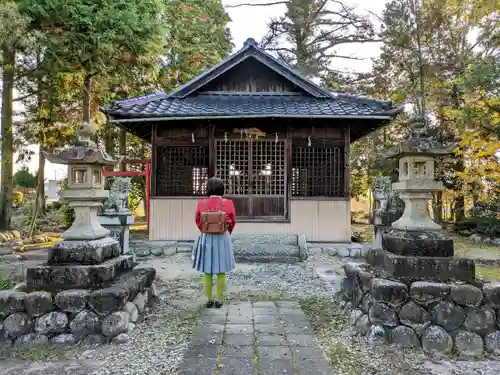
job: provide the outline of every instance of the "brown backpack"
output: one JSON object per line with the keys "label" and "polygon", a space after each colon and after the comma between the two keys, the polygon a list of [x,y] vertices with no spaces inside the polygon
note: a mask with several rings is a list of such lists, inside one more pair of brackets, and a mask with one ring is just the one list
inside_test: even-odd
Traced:
{"label": "brown backpack", "polygon": [[227,225],[226,221],[227,213],[222,210],[225,199],[221,199],[221,204],[217,211],[211,211],[208,209],[207,200],[204,200],[205,206],[205,212],[201,212],[202,232],[210,234],[220,234],[224,233],[227,229]]}

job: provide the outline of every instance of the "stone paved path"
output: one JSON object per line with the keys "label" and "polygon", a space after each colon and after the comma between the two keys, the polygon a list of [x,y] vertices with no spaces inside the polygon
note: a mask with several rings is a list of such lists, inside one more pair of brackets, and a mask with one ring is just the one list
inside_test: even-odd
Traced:
{"label": "stone paved path", "polygon": [[91,374],[100,367],[99,362],[93,361],[78,361],[73,361],[41,362],[34,362],[26,361],[22,363],[16,363],[0,362],[0,375],[87,375]]}
{"label": "stone paved path", "polygon": [[285,375],[333,375],[334,371],[317,342],[308,319],[295,301],[262,301],[253,303],[247,302],[232,303],[220,309],[204,309],[200,324],[194,333],[179,371],[179,375]]}

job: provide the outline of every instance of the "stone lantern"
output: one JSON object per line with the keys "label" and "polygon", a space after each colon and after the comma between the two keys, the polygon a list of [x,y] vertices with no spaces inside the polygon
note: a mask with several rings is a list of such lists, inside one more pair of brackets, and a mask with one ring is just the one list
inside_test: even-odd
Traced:
{"label": "stone lantern", "polygon": [[92,134],[90,127],[86,124],[78,136],[77,144],[53,154],[46,154],[48,161],[68,165],[68,186],[62,195],[75,211],[75,222],[63,235],[63,241],[58,242],[49,249],[47,262],[26,266],[26,284],[22,293],[14,292],[23,302],[20,308],[8,310],[14,327],[12,338],[21,342],[31,342],[29,336],[38,335],[57,345],[66,344],[108,342],[124,342],[118,336],[131,330],[145,307],[155,301],[153,284],[156,273],[155,268],[136,268],[132,253],[121,255],[119,242],[109,236],[109,230],[104,228],[97,220],[97,212],[109,193],[104,190],[103,167],[115,165],[118,160],[102,151],[90,138]]}
{"label": "stone lantern", "polygon": [[392,189],[399,193],[399,197],[405,202],[405,208],[402,217],[398,220],[392,223],[392,227],[400,230],[419,231],[425,230],[438,231],[443,228],[431,219],[428,209],[428,203],[432,196],[432,193],[442,190],[444,187],[441,182],[435,180],[435,157],[447,155],[451,152],[442,145],[420,134],[415,134],[408,139],[398,144],[395,149],[389,152],[388,157],[399,159],[399,181],[392,184]]}
{"label": "stone lantern", "polygon": [[405,282],[412,282],[418,280],[446,282],[451,280],[465,282],[472,282],[475,277],[475,265],[473,260],[454,257],[454,246],[453,241],[440,226],[431,219],[429,211],[429,202],[432,193],[443,189],[442,183],[435,180],[435,157],[450,155],[451,150],[443,145],[429,138],[426,133],[421,119],[411,122],[412,134],[408,139],[396,145],[386,156],[397,159],[399,164],[399,181],[392,184],[392,188],[406,204],[402,216],[389,227],[384,230],[381,235],[381,248],[373,249],[367,253],[367,262],[388,277]]}
{"label": "stone lantern", "polygon": [[91,141],[92,131],[89,125],[85,124],[83,128],[79,133],[77,144],[53,154],[46,153],[47,159],[53,163],[64,164],[68,166],[68,188],[60,193],[62,198],[68,201],[70,206],[75,209],[75,219],[70,228],[62,234],[63,241],[55,244],[49,251],[47,264],[28,267],[27,272],[27,284],[29,288],[55,291],[64,289],[77,288],[95,289],[109,284],[121,274],[131,269],[133,262],[133,257],[120,257],[120,247],[118,241],[108,236],[111,232],[100,224],[97,217],[97,213],[108,196],[109,192],[104,190],[104,179],[102,173],[102,167],[116,165],[118,160],[100,149],[95,143]]}
{"label": "stone lantern", "polygon": [[429,213],[428,205],[433,193],[443,189],[443,184],[435,179],[435,157],[449,155],[450,149],[431,139],[425,133],[421,119],[416,119],[411,123],[412,133],[410,138],[401,142],[387,154],[387,158],[397,158],[399,163],[399,181],[392,184],[392,188],[405,203],[405,209],[400,219],[392,223],[391,227],[382,236],[382,245],[384,249],[397,254],[406,255],[431,256],[453,256],[453,240],[441,232],[442,227],[433,221]]}
{"label": "stone lantern", "polygon": [[102,226],[97,219],[98,210],[102,207],[103,202],[108,198],[109,192],[104,189],[105,182],[102,173],[103,167],[116,165],[118,160],[103,151],[91,141],[92,130],[87,123],[80,132],[77,145],[53,154],[47,153],[46,157],[50,162],[58,164],[66,164],[68,168],[68,189],[60,191],[61,197],[69,202],[70,207],[74,208],[75,214],[75,219],[71,227],[61,235],[64,240],[95,240],[103,238],[109,235],[110,231]]}

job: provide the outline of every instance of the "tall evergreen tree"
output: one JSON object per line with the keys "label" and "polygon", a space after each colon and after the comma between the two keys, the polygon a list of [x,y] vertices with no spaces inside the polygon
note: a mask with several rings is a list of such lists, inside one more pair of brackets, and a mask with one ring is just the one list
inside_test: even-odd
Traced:
{"label": "tall evergreen tree", "polygon": [[[493,3],[488,0],[479,1],[463,0],[441,0],[423,3],[418,14],[413,0],[395,0],[388,3],[382,17],[383,25],[380,37],[384,42],[381,56],[375,61],[372,74],[366,77],[374,96],[384,96],[401,103],[413,100],[412,94],[418,91],[419,77],[417,38],[421,39],[426,102],[430,115],[430,133],[439,140],[450,144],[458,140],[467,138],[467,132],[477,127],[477,121],[460,120],[466,112],[468,91],[464,84],[470,70],[469,66],[494,48],[495,23],[498,25],[498,15],[495,15]],[[438,162],[438,170],[440,177],[448,188],[454,189],[456,193],[454,215],[457,220],[464,216],[464,196],[471,194],[471,190],[481,191],[484,187],[479,178],[475,178],[473,183],[467,182],[464,175],[471,176],[470,163],[470,151],[477,148],[462,143],[455,149],[455,157],[451,160]],[[489,139],[484,153],[480,164],[492,157],[491,151],[496,147]],[[365,146],[360,155],[372,155],[374,150],[366,139]],[[441,197],[435,196],[435,214],[439,215]],[[420,34],[417,34],[415,23],[417,15],[421,18]]]}
{"label": "tall evergreen tree", "polygon": [[160,82],[164,90],[169,91],[175,87],[186,82],[204,70],[211,67],[229,55],[233,47],[228,26],[230,19],[220,0],[164,0],[165,6],[165,21],[169,26],[164,57],[164,67],[160,74]]}
{"label": "tall evergreen tree", "polygon": [[2,85],[1,114],[1,139],[0,143],[1,153],[0,202],[0,230],[4,230],[9,228],[11,223],[12,207],[13,179],[14,153],[13,113],[14,93],[14,87],[16,75],[16,56],[21,51],[29,44],[26,35],[28,28],[28,19],[18,11],[18,1],[2,1],[0,5],[0,65],[2,73],[1,77]]}
{"label": "tall evergreen tree", "polygon": [[288,0],[286,4],[286,11],[284,16],[271,20],[268,33],[261,43],[264,48],[277,54],[279,58],[309,77],[317,77],[324,78],[331,72],[330,63],[334,58],[356,59],[356,57],[340,55],[335,47],[347,44],[374,42],[375,36],[373,26],[367,18],[357,13],[354,8],[341,1],[323,0]]}
{"label": "tall evergreen tree", "polygon": [[164,35],[160,17],[162,7],[158,0],[114,1],[110,0],[97,2],[88,0],[23,0],[21,8],[41,31],[45,48],[43,52],[54,64],[55,69],[62,72],[76,73],[80,75],[82,102],[83,122],[91,123],[91,106],[98,107],[91,103],[92,79],[96,77],[106,80],[110,77],[123,74],[132,66],[154,63],[163,45]]}

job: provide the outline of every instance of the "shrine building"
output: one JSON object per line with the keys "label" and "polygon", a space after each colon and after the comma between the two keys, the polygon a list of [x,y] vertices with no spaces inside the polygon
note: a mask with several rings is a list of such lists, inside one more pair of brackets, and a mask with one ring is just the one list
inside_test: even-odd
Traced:
{"label": "shrine building", "polygon": [[152,144],[152,162],[149,240],[194,240],[199,234],[193,218],[197,201],[206,195],[206,182],[210,176],[219,176],[227,184],[225,197],[234,201],[237,217],[236,234],[303,234],[311,242],[351,242],[351,230],[349,164],[349,151],[351,143],[392,121],[403,109],[393,107],[390,102],[331,92],[310,81],[259,48],[253,39],[248,39],[239,51],[170,93],[161,92],[116,102],[102,110],[107,116],[109,121]]}

